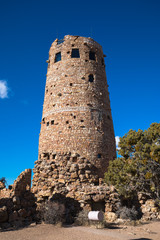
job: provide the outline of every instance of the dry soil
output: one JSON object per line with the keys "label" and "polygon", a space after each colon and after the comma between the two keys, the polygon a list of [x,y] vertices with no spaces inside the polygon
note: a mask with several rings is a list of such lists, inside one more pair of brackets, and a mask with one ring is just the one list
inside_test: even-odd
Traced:
{"label": "dry soil", "polygon": [[154,222],[146,224],[137,226],[119,226],[111,228],[102,229],[98,229],[91,227],[79,227],[74,226],[64,227],[60,227],[46,224],[32,225],[28,227],[19,230],[3,231],[0,232],[0,240],[160,240],[160,222]]}

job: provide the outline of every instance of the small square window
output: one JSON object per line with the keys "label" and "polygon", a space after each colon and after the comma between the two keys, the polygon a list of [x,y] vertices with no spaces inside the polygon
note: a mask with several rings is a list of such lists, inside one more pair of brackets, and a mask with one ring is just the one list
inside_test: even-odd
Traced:
{"label": "small square window", "polygon": [[49,122],[48,121],[46,125],[49,126]]}
{"label": "small square window", "polygon": [[72,49],[71,58],[80,58],[79,49]]}
{"label": "small square window", "polygon": [[92,60],[96,60],[95,57],[95,52],[91,51],[89,53],[89,59]]}
{"label": "small square window", "polygon": [[61,52],[57,52],[59,53],[56,53],[55,58],[55,62],[61,61]]}
{"label": "small square window", "polygon": [[100,153],[96,156],[99,158],[101,158],[101,154]]}
{"label": "small square window", "polygon": [[54,120],[52,120],[51,123],[51,125],[54,125]]}

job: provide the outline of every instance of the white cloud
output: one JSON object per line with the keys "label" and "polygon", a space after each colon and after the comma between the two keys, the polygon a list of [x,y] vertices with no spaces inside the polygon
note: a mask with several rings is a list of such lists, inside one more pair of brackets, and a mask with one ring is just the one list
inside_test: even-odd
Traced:
{"label": "white cloud", "polygon": [[115,137],[116,145],[116,149],[119,150],[120,148],[119,149],[118,145],[120,141],[120,137],[118,136]]}
{"label": "white cloud", "polygon": [[0,97],[1,99],[8,98],[8,91],[9,89],[7,85],[7,82],[3,80],[0,80]]}

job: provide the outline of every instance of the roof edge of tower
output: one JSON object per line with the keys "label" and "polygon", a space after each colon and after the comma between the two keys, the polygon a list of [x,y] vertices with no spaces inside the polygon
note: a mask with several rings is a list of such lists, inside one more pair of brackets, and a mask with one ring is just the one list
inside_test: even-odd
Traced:
{"label": "roof edge of tower", "polygon": [[93,44],[97,46],[98,48],[102,48],[102,46],[92,38],[91,37],[87,37],[75,35],[66,35],[62,38],[64,39],[57,39],[59,38],[55,39],[56,40],[52,43],[62,44],[65,40],[71,40],[75,41],[79,38],[84,39],[84,42],[88,43],[93,45]]}

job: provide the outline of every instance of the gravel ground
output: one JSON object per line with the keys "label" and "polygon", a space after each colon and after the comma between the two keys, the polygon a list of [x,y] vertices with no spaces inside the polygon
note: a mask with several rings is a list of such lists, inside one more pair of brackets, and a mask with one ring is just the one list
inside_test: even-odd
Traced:
{"label": "gravel ground", "polygon": [[118,226],[117,228],[109,229],[108,228],[104,229],[98,229],[91,227],[75,227],[77,226],[71,227],[72,226],[66,227],[61,227],[45,224],[41,224],[33,226],[33,225],[23,229],[19,230],[0,232],[0,240],[84,240],[139,240],[160,240],[160,222],[153,222],[148,224],[136,226],[137,227],[129,226]]}

